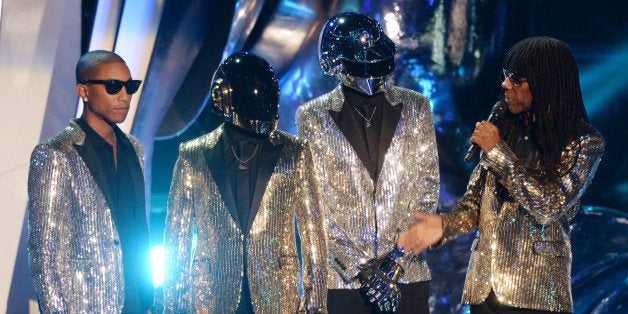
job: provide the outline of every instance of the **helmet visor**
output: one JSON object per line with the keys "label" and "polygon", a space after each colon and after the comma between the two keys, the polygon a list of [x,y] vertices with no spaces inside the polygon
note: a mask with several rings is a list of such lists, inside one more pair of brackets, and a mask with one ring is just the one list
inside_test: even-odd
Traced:
{"label": "helmet visor", "polygon": [[393,72],[395,68],[394,58],[393,56],[376,62],[360,62],[347,59],[343,58],[341,60],[344,68],[343,72],[355,77],[365,78],[369,78],[382,77],[386,76]]}

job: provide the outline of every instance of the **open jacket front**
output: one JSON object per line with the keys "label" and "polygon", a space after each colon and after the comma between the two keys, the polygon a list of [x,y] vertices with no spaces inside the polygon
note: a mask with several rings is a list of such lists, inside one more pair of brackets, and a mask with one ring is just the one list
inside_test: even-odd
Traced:
{"label": "open jacket front", "polygon": [[[256,213],[247,229],[242,230],[238,221],[234,200],[229,186],[224,165],[217,162],[225,150],[224,125],[212,132],[181,145],[170,192],[165,239],[167,258],[165,289],[165,308],[167,313],[233,313],[238,306],[244,271],[248,277],[254,311],[262,313],[270,312],[293,313],[298,309],[326,309],[325,260],[326,250],[320,210],[320,194],[311,174],[313,165],[307,144],[286,133],[275,131],[270,135],[271,149],[262,153],[262,164],[270,167],[261,166],[258,181],[267,179],[267,185],[258,184],[254,192],[252,208]],[[302,261],[298,257],[297,236],[300,238]],[[244,258],[247,266],[244,270]]]}

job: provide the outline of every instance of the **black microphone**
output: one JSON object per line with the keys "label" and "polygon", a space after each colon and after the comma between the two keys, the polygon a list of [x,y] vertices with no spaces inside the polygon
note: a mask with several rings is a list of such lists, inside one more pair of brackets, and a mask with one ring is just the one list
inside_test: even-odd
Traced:
{"label": "black microphone", "polygon": [[[493,107],[487,121],[493,123],[502,115],[508,110],[508,104],[503,101],[497,101]],[[469,148],[464,158],[464,162],[470,162],[475,156],[478,152],[480,148],[477,144],[473,143]]]}

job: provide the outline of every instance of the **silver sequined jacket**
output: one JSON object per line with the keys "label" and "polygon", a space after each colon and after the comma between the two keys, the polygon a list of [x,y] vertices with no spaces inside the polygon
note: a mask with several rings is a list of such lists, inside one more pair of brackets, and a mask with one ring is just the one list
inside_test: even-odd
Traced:
{"label": "silver sequined jacket", "polygon": [[[75,122],[71,121],[68,127],[50,139],[36,146],[31,156],[28,184],[28,245],[30,266],[41,310],[46,313],[119,313],[124,303],[124,283],[121,248],[118,234],[105,198],[96,182],[74,146],[84,145],[85,134]],[[143,154],[139,141],[131,135],[127,135],[132,144],[143,168]]]}
{"label": "silver sequined jacket", "polygon": [[[224,124],[210,133],[181,145],[170,192],[165,235],[166,261],[166,276],[164,286],[166,313],[234,313],[239,303],[244,270],[248,275],[252,304],[257,313],[294,313],[305,310],[322,312],[326,311],[325,266],[326,247],[322,227],[322,218],[319,211],[320,195],[311,174],[312,163],[307,144],[293,136],[279,131],[272,132],[269,139],[273,145],[284,145],[269,181],[249,234],[245,236],[232,216],[219,190],[204,155],[208,150],[221,149],[220,136],[224,136]],[[298,257],[297,236],[300,236],[302,261]],[[243,269],[243,258],[247,258],[247,269]],[[246,240],[247,251],[243,252]]]}
{"label": "silver sequined jacket", "polygon": [[[358,289],[360,284],[353,279],[359,273],[358,265],[378,256],[381,256],[394,249],[399,233],[407,229],[414,219],[411,213],[416,210],[429,213],[436,212],[439,189],[438,155],[430,104],[426,97],[414,91],[393,86],[387,88],[384,95],[393,106],[403,105],[400,118],[380,172],[375,190],[373,181],[352,147],[327,111],[340,111],[344,101],[341,85],[330,92],[312,100],[297,109],[297,133],[310,142],[318,181],[322,192],[326,232],[328,240],[330,270],[328,278],[328,288],[333,289]],[[401,262],[406,272],[399,281],[404,283],[430,280],[430,272],[423,254]]]}
{"label": "silver sequined jacket", "polygon": [[[565,174],[555,183],[543,184],[533,178],[526,167],[503,141],[482,157],[480,162],[472,174],[467,191],[450,212],[443,215],[443,243],[465,233],[478,229],[478,238],[474,241],[463,294],[463,304],[477,304],[483,302],[492,288],[502,304],[517,307],[553,311],[573,311],[571,288],[571,271],[572,257],[569,224],[580,208],[580,199],[594,176],[604,150],[604,140],[596,131],[569,145],[563,152],[559,172]],[[513,199],[511,201],[496,197],[496,179],[504,185]],[[482,168],[490,169],[486,175],[484,189],[481,184]]]}

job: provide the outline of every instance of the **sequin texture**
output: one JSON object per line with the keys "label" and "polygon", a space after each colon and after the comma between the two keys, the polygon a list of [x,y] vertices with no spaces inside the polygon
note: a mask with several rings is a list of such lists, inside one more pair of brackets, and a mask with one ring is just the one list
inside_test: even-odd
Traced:
{"label": "sequin texture", "polygon": [[[124,302],[124,284],[122,258],[119,237],[104,196],[98,186],[91,173],[73,145],[83,145],[86,135],[75,122],[71,121],[68,127],[50,139],[36,146],[31,155],[28,184],[28,239],[29,261],[41,310],[46,313],[52,312],[75,313],[120,313]],[[127,135],[133,145],[139,159],[143,162],[143,154],[139,141],[131,135]]]}
{"label": "sequin texture", "polygon": [[[344,101],[341,86],[303,105],[297,111],[297,134],[309,141],[312,149],[316,177],[322,192],[325,223],[329,252],[328,260],[330,267],[328,278],[328,289],[358,289],[360,285],[355,279],[359,265],[375,257],[382,256],[394,249],[399,233],[406,230],[414,221],[412,214],[416,210],[429,213],[436,212],[439,188],[438,156],[429,99],[419,93],[395,86],[389,87],[385,90],[387,100],[394,106],[403,104],[401,115],[375,187],[372,179],[344,135],[332,119],[328,111],[340,111]],[[430,280],[430,273],[424,255],[408,257],[401,263],[406,271],[400,281],[404,283]]]}
{"label": "sequin texture", "polygon": [[[599,165],[604,148],[604,141],[600,134],[594,131],[567,146],[563,152],[559,172],[565,174],[555,183],[542,183],[532,177],[523,164],[503,141],[482,157],[479,164],[473,171],[467,191],[451,212],[443,214],[443,244],[461,234],[478,229],[478,235],[473,246],[463,293],[463,304],[477,304],[483,302],[492,288],[502,304],[517,307],[553,311],[574,311],[571,289],[571,273],[572,257],[569,224],[579,210],[581,196],[589,185]],[[512,200],[502,199],[496,191],[497,181],[507,188]]]}
{"label": "sequin texture", "polygon": [[[182,144],[175,167],[170,194],[165,232],[166,268],[164,304],[166,313],[233,313],[239,304],[244,271],[247,271],[254,310],[261,313],[293,313],[297,310],[326,310],[325,273],[326,244],[322,231],[322,217],[319,211],[320,194],[312,175],[312,161],[307,144],[293,136],[276,130],[270,135],[271,144],[284,146],[263,196],[261,204],[249,233],[245,236],[236,223],[222,197],[204,154],[218,143],[224,132],[224,125],[212,132]],[[297,237],[300,237],[302,261],[298,257]],[[247,269],[244,268],[243,258],[247,258]]]}

